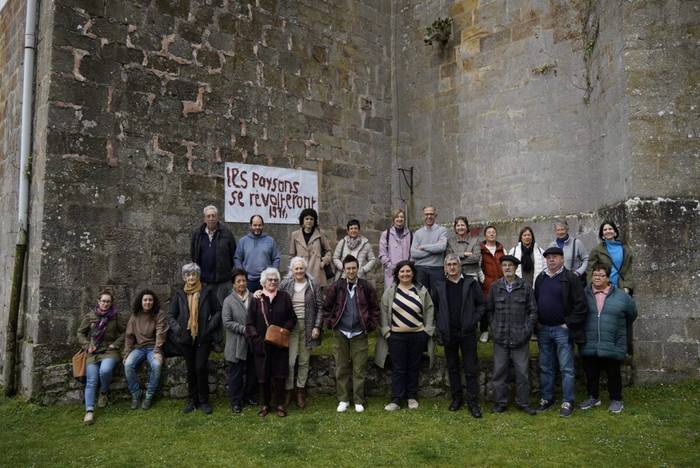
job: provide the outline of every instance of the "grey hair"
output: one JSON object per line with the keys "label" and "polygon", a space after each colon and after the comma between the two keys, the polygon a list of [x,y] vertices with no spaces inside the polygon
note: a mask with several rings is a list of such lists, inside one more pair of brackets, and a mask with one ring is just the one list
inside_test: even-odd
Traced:
{"label": "grey hair", "polygon": [[553,223],[553,227],[555,228],[560,225],[565,227],[568,231],[569,228],[568,223],[565,219],[561,218],[562,219],[555,219]]}
{"label": "grey hair", "polygon": [[201,270],[199,266],[195,263],[193,261],[192,263],[188,263],[183,266],[181,272],[183,277],[183,279],[186,274],[191,273],[195,273],[199,276],[201,276]]}
{"label": "grey hair", "polygon": [[450,253],[445,256],[444,263],[445,267],[447,265],[448,261],[452,260],[456,260],[460,265],[461,263],[461,262],[458,255],[454,253]]}
{"label": "grey hair", "polygon": [[269,267],[262,271],[260,278],[260,285],[264,285],[269,276],[276,276],[279,281],[281,278],[279,271],[275,268],[271,267]]}
{"label": "grey hair", "polygon": [[[305,268],[303,269],[308,270],[308,263],[304,257],[296,256],[291,259],[289,263],[288,272],[285,278],[292,278],[293,276],[292,268],[295,263],[302,263],[304,267]],[[307,270],[306,275],[310,277],[310,276]]]}
{"label": "grey hair", "polygon": [[216,206],[212,205],[209,205],[205,207],[204,206],[203,213],[205,216],[207,213],[207,211],[214,211],[218,216],[218,210]]}

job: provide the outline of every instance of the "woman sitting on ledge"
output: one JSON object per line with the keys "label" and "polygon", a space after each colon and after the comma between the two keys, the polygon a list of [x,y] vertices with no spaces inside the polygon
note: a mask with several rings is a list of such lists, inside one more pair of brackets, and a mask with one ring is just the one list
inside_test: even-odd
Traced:
{"label": "woman sitting on ledge", "polygon": [[88,425],[93,423],[94,417],[96,391],[99,383],[100,391],[96,406],[102,408],[108,404],[108,394],[114,368],[120,359],[120,353],[124,340],[126,325],[126,320],[117,312],[112,291],[108,289],[104,289],[99,293],[97,306],[85,314],[78,328],[77,335],[78,341],[87,351],[86,370],[85,403],[86,413],[84,417],[84,423]]}
{"label": "woman sitting on ledge", "polygon": [[124,351],[124,365],[128,388],[132,396],[131,410],[139,408],[143,394],[139,382],[137,372],[144,360],[148,360],[150,371],[144,399],[141,406],[145,410],[150,409],[154,395],[158,387],[163,359],[162,348],[167,338],[168,326],[166,313],[160,310],[159,299],[152,290],[144,289],[136,296],[132,308],[133,312],[127,324]]}

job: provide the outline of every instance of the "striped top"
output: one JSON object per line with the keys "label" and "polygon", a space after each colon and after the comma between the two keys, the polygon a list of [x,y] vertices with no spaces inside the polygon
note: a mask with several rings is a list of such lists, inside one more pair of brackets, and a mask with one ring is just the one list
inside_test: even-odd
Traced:
{"label": "striped top", "polygon": [[391,323],[391,332],[403,333],[412,332],[419,332],[424,330],[423,321],[423,305],[420,300],[415,286],[409,290],[405,290],[399,287],[396,288],[396,293],[392,304]]}

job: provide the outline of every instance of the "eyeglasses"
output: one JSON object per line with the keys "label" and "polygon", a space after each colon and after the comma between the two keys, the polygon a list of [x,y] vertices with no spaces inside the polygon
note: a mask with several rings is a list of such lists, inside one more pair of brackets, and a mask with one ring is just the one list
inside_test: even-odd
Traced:
{"label": "eyeglasses", "polygon": [[279,279],[277,278],[267,278],[266,281],[271,282],[279,282]]}

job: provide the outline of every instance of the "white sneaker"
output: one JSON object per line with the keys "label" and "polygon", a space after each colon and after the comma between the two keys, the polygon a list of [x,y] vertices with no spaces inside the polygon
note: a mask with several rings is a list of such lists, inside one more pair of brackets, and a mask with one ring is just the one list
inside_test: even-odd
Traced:
{"label": "white sneaker", "polygon": [[342,401],[338,404],[337,408],[337,412],[342,413],[342,412],[346,412],[349,406],[349,402]]}
{"label": "white sneaker", "polygon": [[358,413],[364,412],[365,409],[363,405],[361,404],[355,404],[355,411]]}
{"label": "white sneaker", "polygon": [[89,411],[85,413],[85,414],[83,422],[86,425],[92,425],[94,421],[94,415],[93,411]]}
{"label": "white sneaker", "polygon": [[400,406],[397,404],[392,402],[388,404],[383,408],[387,411],[391,411],[390,412],[400,409]]}
{"label": "white sneaker", "polygon": [[413,399],[408,399],[408,408],[411,409],[417,409],[419,408],[419,404],[417,400]]}
{"label": "white sneaker", "polygon": [[480,337],[480,341],[483,343],[484,343],[488,342],[489,336],[489,335],[488,331],[484,331],[481,335]]}

